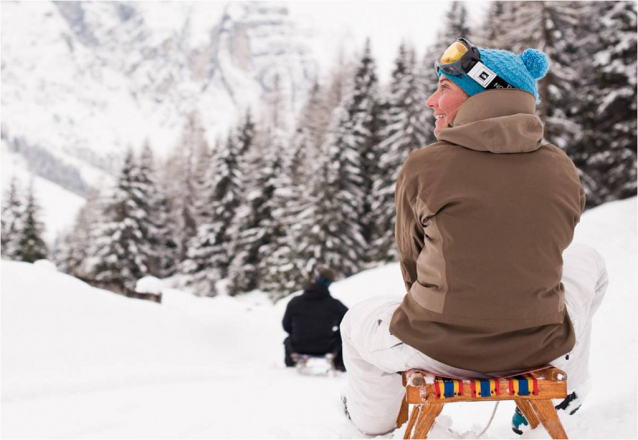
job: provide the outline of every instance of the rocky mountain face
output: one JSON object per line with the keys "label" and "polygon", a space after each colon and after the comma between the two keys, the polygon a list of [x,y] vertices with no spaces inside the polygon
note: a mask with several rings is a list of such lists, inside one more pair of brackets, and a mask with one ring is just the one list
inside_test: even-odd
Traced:
{"label": "rocky mountain face", "polygon": [[193,112],[199,113],[211,145],[249,108],[263,119],[278,117],[275,123],[285,129],[292,129],[294,115],[301,106],[317,69],[306,35],[291,19],[285,4],[257,2],[236,3],[142,2],[2,2],[2,137],[7,144],[33,145],[45,149],[64,165],[76,167],[87,182],[100,170],[108,174],[115,172],[127,147],[140,148],[146,138],[160,157],[176,146],[187,116]]}

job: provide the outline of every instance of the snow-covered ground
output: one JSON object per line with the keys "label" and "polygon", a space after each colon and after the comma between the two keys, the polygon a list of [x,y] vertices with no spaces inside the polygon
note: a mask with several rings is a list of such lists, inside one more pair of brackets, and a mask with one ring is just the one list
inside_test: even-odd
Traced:
{"label": "snow-covered ground", "polygon": [[[264,294],[257,292],[238,297],[199,298],[177,290],[165,289],[163,304],[130,299],[91,287],[44,264],[32,264],[2,261],[2,438],[364,438],[343,415],[337,396],[347,380],[347,373],[332,378],[303,376],[284,367],[282,341],[285,335],[280,324],[288,298],[273,306]],[[611,281],[606,300],[595,318],[591,365],[595,385],[589,400],[575,416],[562,418],[567,432],[573,438],[636,438],[636,198],[606,204],[587,213],[577,229],[576,240],[596,246],[606,258]],[[337,283],[330,290],[348,306],[378,294],[401,294],[403,287],[398,264],[390,264]],[[429,438],[475,438],[489,418],[494,404],[447,404]],[[500,405],[494,421],[483,438],[516,438],[509,427],[514,404],[506,401]],[[525,434],[522,438],[549,438],[543,428]],[[403,430],[398,430],[382,438],[402,438]]]}

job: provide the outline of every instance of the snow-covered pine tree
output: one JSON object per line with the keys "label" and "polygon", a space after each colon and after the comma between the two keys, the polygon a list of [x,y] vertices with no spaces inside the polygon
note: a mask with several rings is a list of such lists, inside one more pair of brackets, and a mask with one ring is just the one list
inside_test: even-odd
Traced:
{"label": "snow-covered pine tree", "polygon": [[267,243],[268,238],[263,228],[263,223],[271,214],[269,209],[265,205],[272,196],[272,189],[266,186],[271,170],[268,163],[273,150],[263,128],[257,131],[249,113],[237,129],[236,137],[238,144],[238,149],[242,154],[239,158],[239,164],[241,173],[240,194],[241,199],[233,222],[229,227],[228,235],[231,240],[230,251],[231,261],[228,272],[229,286],[229,292],[232,296],[242,292],[248,292],[258,287],[260,281],[259,266],[259,248]]}
{"label": "snow-covered pine tree", "polygon": [[503,28],[506,24],[502,16],[509,12],[512,2],[502,1],[492,1],[489,5],[486,17],[489,17],[483,25],[471,30],[472,37],[470,41],[476,46],[500,49],[504,49],[508,46],[508,42],[499,40],[505,33]]}
{"label": "snow-covered pine tree", "polygon": [[[622,2],[507,2],[500,22],[502,26],[501,34],[495,36],[494,46],[520,53],[529,47],[537,48],[547,54],[550,60],[550,71],[539,83],[539,92],[542,102],[537,111],[545,125],[545,138],[563,149],[577,165],[588,199],[588,207],[608,200],[635,194],[632,183],[625,187],[625,182],[635,182],[635,128],[631,136],[631,125],[635,123],[635,60],[635,28],[635,17],[632,25],[632,8],[628,8],[629,15],[617,14],[622,8]],[[613,102],[616,98],[621,98],[615,103],[622,112],[598,111]],[[616,134],[621,138],[620,143],[633,145],[634,152],[628,154],[618,145]],[[632,72],[618,75],[613,74],[615,68]],[[613,13],[611,6],[621,5]],[[619,50],[612,56],[614,46]],[[634,78],[623,81],[622,76]],[[622,28],[627,30],[624,38]],[[605,82],[609,88],[600,85]],[[628,130],[626,137],[622,130]]]}
{"label": "snow-covered pine tree", "polygon": [[357,151],[359,156],[358,163],[358,169],[348,169],[349,173],[358,174],[352,179],[361,181],[362,195],[361,199],[353,198],[349,201],[359,216],[360,231],[366,244],[363,250],[363,258],[362,263],[369,260],[368,249],[377,230],[376,215],[372,213],[373,195],[373,182],[380,176],[378,146],[381,139],[380,135],[383,125],[383,107],[381,101],[376,73],[376,66],[371,51],[370,42],[368,38],[355,75],[352,91],[346,96],[343,106],[348,114],[347,120],[341,122],[340,132],[338,136],[329,137],[333,142],[331,148],[341,143],[347,151]]}
{"label": "snow-covered pine tree", "polygon": [[637,73],[636,54],[636,4],[632,2],[588,2],[581,6],[581,19],[586,25],[580,27],[582,34],[578,37],[582,42],[579,48],[586,62],[580,70],[579,87],[581,109],[578,119],[583,128],[582,136],[570,151],[570,155],[581,172],[581,179],[586,190],[588,207],[592,207],[608,201],[636,196],[636,152],[637,144],[636,115],[636,77]]}
{"label": "snow-covered pine tree", "polygon": [[259,258],[260,288],[270,293],[271,298],[276,299],[287,295],[299,289],[307,277],[303,269],[304,262],[300,258],[298,248],[298,231],[296,227],[299,211],[303,206],[300,202],[302,196],[301,192],[303,187],[296,186],[293,179],[294,163],[290,149],[285,146],[285,135],[281,132],[273,132],[272,137],[272,149],[268,159],[267,173],[264,173],[264,186],[270,195],[262,209],[267,210],[269,214],[262,222],[262,229],[264,233],[264,243],[259,249]]}
{"label": "snow-covered pine tree", "polygon": [[255,142],[256,132],[256,125],[253,119],[251,108],[249,108],[244,115],[238,126],[236,134],[236,139],[239,159],[241,163],[248,153],[252,149]]}
{"label": "snow-covered pine tree", "polygon": [[[339,106],[352,88],[353,84],[354,74],[357,68],[359,60],[355,57],[345,54],[343,50],[340,50],[334,63],[331,70],[328,75],[326,91],[324,97],[329,115],[327,124],[330,123],[332,111]],[[325,130],[328,129],[326,124]]]}
{"label": "snow-covered pine tree", "polygon": [[33,181],[31,181],[27,194],[25,206],[21,216],[16,225],[17,247],[16,260],[28,262],[33,262],[37,260],[47,258],[48,254],[48,249],[42,237],[44,226],[39,218],[40,208],[36,201],[33,186]]}
{"label": "snow-covered pine tree", "polygon": [[3,204],[1,217],[2,227],[1,236],[2,240],[1,244],[2,256],[13,260],[17,259],[18,251],[18,240],[17,231],[23,212],[23,207],[22,198],[17,179],[14,175],[10,181],[10,185],[3,199]]}
{"label": "snow-covered pine tree", "polygon": [[367,243],[363,237],[360,219],[362,201],[364,197],[363,180],[360,173],[361,167],[361,156],[356,148],[357,144],[352,141],[352,129],[348,112],[344,106],[339,106],[333,113],[326,141],[322,147],[322,154],[319,159],[310,191],[308,195],[311,202],[310,206],[299,215],[298,224],[300,232],[299,250],[302,258],[305,263],[304,272],[309,273],[315,265],[322,264],[331,267],[341,276],[350,276],[362,268]]}
{"label": "snow-covered pine tree", "polygon": [[[203,136],[203,129],[199,129],[200,134],[195,142],[189,147],[191,158],[191,185],[194,195],[193,194],[194,215],[196,220],[196,224],[200,224],[204,218],[210,218],[210,208],[204,198],[200,197],[203,189],[207,186],[208,170],[211,165],[213,158],[213,153],[206,140]],[[197,122],[196,127],[200,127],[201,122]]]}
{"label": "snow-covered pine tree", "polygon": [[167,223],[165,215],[162,209],[162,202],[159,190],[154,162],[154,155],[148,140],[144,144],[139,160],[139,168],[136,181],[140,199],[136,201],[139,207],[147,213],[140,218],[140,228],[143,234],[148,247],[149,274],[159,277],[164,275],[162,268],[164,258],[163,254],[166,249],[164,238],[166,234]]}
{"label": "snow-covered pine tree", "polygon": [[503,22],[503,17],[510,8],[510,2],[500,1],[495,1],[490,3],[486,14],[485,22],[471,29],[472,38],[470,40],[475,46],[486,47],[493,49],[506,49],[507,42],[502,43],[498,38],[506,32],[502,28],[507,24]]}
{"label": "snow-covered pine tree", "polygon": [[464,1],[453,1],[450,6],[445,15],[444,23],[439,34],[438,43],[444,50],[457,39],[461,37],[471,40],[472,36],[470,30],[467,9]]}
{"label": "snow-covered pine tree", "polygon": [[300,169],[295,171],[300,174],[304,169],[308,169],[306,162],[315,160],[325,139],[332,109],[328,99],[329,94],[322,88],[319,82],[316,79],[312,87],[309,92],[307,100],[300,113],[295,134],[292,143],[292,148],[295,152],[295,159]]}
{"label": "snow-covered pine tree", "polygon": [[132,289],[139,278],[149,274],[150,257],[149,244],[147,240],[147,229],[145,224],[147,213],[145,204],[141,202],[144,196],[139,183],[139,168],[136,163],[133,152],[129,150],[126,155],[117,186],[104,201],[105,205],[101,221],[92,228],[91,270],[94,277],[98,280],[119,282]]}
{"label": "snow-covered pine tree", "polygon": [[197,233],[199,210],[203,206],[198,203],[200,191],[198,177],[201,183],[201,171],[207,168],[201,163],[205,161],[206,152],[208,148],[200,116],[196,113],[190,113],[184,125],[181,137],[174,152],[170,155],[163,168],[160,179],[160,192],[163,196],[162,205],[167,214],[167,222],[168,228],[164,232],[165,244],[169,251],[163,264],[166,276],[172,274],[177,268],[179,264],[187,258],[189,242]]}
{"label": "snow-covered pine tree", "polygon": [[55,265],[58,270],[62,272],[68,273],[66,267],[61,266],[60,262],[67,259],[68,246],[67,248],[67,238],[72,231],[69,227],[65,230],[59,231],[54,240],[53,244],[49,250],[49,258]]}
{"label": "snow-covered pine tree", "polygon": [[187,258],[182,267],[183,272],[193,275],[191,283],[197,290],[197,294],[204,296],[213,296],[217,294],[216,283],[227,276],[231,258],[230,252],[231,242],[228,228],[232,223],[241,199],[241,175],[238,165],[238,149],[235,138],[229,133],[226,143],[216,153],[209,171],[208,186],[203,189],[203,196],[209,200],[212,218],[199,225],[196,236],[190,242]]}
{"label": "snow-covered pine tree", "polygon": [[73,228],[65,233],[60,237],[59,252],[55,260],[56,265],[61,271],[75,276],[86,277],[90,276],[91,271],[88,265],[90,258],[90,252],[92,248],[92,228],[101,222],[101,212],[102,206],[100,203],[101,197],[98,190],[94,189],[90,193],[84,206],[78,211]]}
{"label": "snow-covered pine tree", "polygon": [[425,146],[428,139],[427,133],[434,129],[429,125],[426,118],[430,110],[426,107],[427,96],[417,78],[417,66],[414,49],[401,44],[393,72],[385,126],[381,134],[382,141],[379,146],[381,154],[379,164],[381,171],[373,187],[374,202],[372,206],[372,211],[377,219],[378,231],[371,247],[372,261],[395,261],[398,257],[395,243],[394,228],[396,213],[394,196],[395,186],[399,171],[411,150]]}
{"label": "snow-covered pine tree", "polygon": [[278,176],[273,176],[275,188],[273,195],[273,220],[277,222],[273,229],[286,232],[283,234],[275,233],[275,241],[263,247],[263,257],[260,267],[263,275],[260,287],[268,292],[273,300],[283,297],[301,288],[307,282],[311,268],[307,268],[307,262],[299,250],[299,245],[304,239],[299,220],[301,213],[312,209],[312,200],[308,195],[312,193],[312,182],[317,176],[317,163],[321,157],[321,146],[325,139],[331,112],[330,97],[333,94],[341,96],[340,85],[335,84],[345,77],[333,72],[333,92],[323,90],[318,81],[313,84],[305,104],[301,111],[295,132],[292,139],[290,148],[283,148],[284,141],[282,133],[274,133],[273,144],[283,146],[275,150],[276,154],[281,154],[281,158],[276,158],[275,162],[281,160],[281,170]]}
{"label": "snow-covered pine tree", "polygon": [[[496,36],[493,46],[498,46],[519,54],[528,48],[535,48],[546,53],[550,62],[550,71],[538,84],[542,104],[537,107],[537,111],[545,125],[545,138],[550,142],[562,148],[571,156],[569,149],[574,146],[582,131],[582,127],[576,119],[581,99],[577,84],[580,76],[583,62],[590,62],[583,60],[578,50],[578,34],[581,23],[580,18],[581,9],[584,3],[578,2],[538,2],[517,1],[509,2],[503,11],[500,22],[502,34]],[[484,26],[491,26],[491,17],[487,16]]]}

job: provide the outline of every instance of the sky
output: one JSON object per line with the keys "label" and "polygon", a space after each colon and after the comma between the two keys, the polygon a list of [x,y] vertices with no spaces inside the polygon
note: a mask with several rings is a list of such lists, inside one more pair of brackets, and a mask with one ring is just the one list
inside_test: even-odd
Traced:
{"label": "sky", "polygon": [[[288,1],[291,17],[303,27],[307,26],[320,34],[313,41],[313,47],[324,69],[324,64],[330,62],[331,58],[336,58],[341,39],[345,37],[346,43],[353,43],[358,47],[362,47],[367,37],[371,38],[372,50],[379,68],[379,76],[382,81],[387,81],[390,76],[394,59],[400,43],[404,41],[414,43],[418,55],[422,56],[426,47],[435,37],[445,13],[450,7],[451,1]],[[491,1],[464,2],[468,10],[471,26],[480,24]]]}

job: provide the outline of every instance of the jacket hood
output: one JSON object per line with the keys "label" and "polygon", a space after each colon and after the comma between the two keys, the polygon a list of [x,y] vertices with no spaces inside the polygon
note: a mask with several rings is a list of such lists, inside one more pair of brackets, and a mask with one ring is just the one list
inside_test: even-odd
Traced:
{"label": "jacket hood", "polygon": [[499,90],[489,90],[470,97],[461,105],[451,127],[441,130],[438,136],[438,141],[445,141],[477,151],[482,151],[496,153],[522,153],[535,151],[540,147],[543,136],[543,126],[539,117],[535,115],[535,99],[533,95],[525,91],[514,89],[501,89]]}
{"label": "jacket hood", "polygon": [[326,286],[320,283],[316,282],[309,285],[305,290],[302,296],[306,299],[313,300],[318,300],[326,298],[330,296],[329,290]]}

